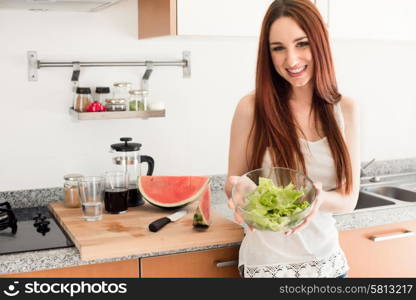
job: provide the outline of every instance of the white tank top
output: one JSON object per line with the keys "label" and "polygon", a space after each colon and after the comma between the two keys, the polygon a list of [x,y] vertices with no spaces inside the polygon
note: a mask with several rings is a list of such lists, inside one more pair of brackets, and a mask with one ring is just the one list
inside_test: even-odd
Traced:
{"label": "white tank top", "polygon": [[[278,232],[256,230],[252,232],[247,230],[241,245],[239,255],[239,266],[244,265],[244,277],[337,277],[347,272],[348,268],[344,254],[339,245],[338,233],[332,213],[328,213],[319,211],[308,226],[298,232],[288,236]],[[310,142],[300,138],[301,148],[305,158],[305,164],[308,176],[315,182],[322,182],[324,190],[328,191],[336,187],[336,173],[334,163],[326,137],[317,141]],[[342,133],[344,134],[344,122],[339,101],[334,107],[335,117]],[[273,166],[269,151],[266,151],[262,166],[267,167]]]}

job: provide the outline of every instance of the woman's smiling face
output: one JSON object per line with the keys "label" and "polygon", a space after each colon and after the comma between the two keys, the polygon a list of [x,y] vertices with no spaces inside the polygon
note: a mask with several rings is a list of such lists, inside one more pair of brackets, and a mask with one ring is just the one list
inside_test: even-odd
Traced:
{"label": "woman's smiling face", "polygon": [[292,18],[288,17],[280,17],[271,25],[269,39],[270,52],[274,66],[279,75],[283,77],[287,81],[294,87],[300,87],[304,86],[310,82],[313,76],[313,67],[314,69],[312,54],[309,46],[309,42],[306,34]]}

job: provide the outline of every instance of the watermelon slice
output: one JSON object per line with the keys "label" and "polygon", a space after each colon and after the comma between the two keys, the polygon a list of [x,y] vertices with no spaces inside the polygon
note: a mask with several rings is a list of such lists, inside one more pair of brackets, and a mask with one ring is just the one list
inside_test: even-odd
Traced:
{"label": "watermelon slice", "polygon": [[187,205],[201,197],[208,185],[209,177],[203,176],[139,176],[138,183],[139,189],[143,196],[149,203],[162,208],[176,208]]}
{"label": "watermelon slice", "polygon": [[210,217],[211,191],[209,187],[205,190],[205,191],[199,202],[199,204],[194,215],[193,220],[193,226],[197,228],[208,228],[211,223]]}

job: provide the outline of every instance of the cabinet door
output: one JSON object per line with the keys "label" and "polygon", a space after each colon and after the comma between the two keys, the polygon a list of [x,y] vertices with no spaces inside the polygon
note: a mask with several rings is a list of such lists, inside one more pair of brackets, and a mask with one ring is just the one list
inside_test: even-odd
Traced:
{"label": "cabinet door", "polygon": [[332,37],[337,38],[393,40],[416,40],[416,32],[414,29],[416,26],[416,18],[413,16],[416,9],[416,1],[412,0],[396,0],[393,2],[389,0],[337,0],[335,1],[330,1],[329,12],[329,29]]}
{"label": "cabinet door", "polygon": [[24,277],[37,278],[138,278],[139,274],[138,259],[133,259],[129,260],[104,263],[62,268],[53,269],[31,272],[0,275],[0,277],[7,278],[20,278]]}
{"label": "cabinet door", "polygon": [[[260,33],[262,21],[269,6],[274,0],[175,0],[138,0],[139,20],[139,39],[175,35],[210,36],[230,36],[257,37]],[[328,18],[328,0],[312,0],[321,12],[325,20]]]}
{"label": "cabinet door", "polygon": [[208,1],[204,0],[177,0],[177,27],[179,35],[202,35],[225,36],[258,36],[260,32],[261,23],[265,13],[272,0],[212,0]]}
{"label": "cabinet door", "polygon": [[260,32],[261,22],[268,7],[273,0],[195,0],[138,0],[139,18],[139,39],[145,38],[175,35],[230,36],[258,36]]}
{"label": "cabinet door", "polygon": [[[348,273],[348,277],[416,277],[416,258],[414,252],[416,248],[416,235],[412,235],[416,230],[416,221],[405,222],[385,225],[368,227],[340,232],[340,243],[346,255],[350,269]],[[373,241],[373,237],[384,237],[386,239],[378,241]],[[397,238],[391,239],[387,238],[397,236]]]}
{"label": "cabinet door", "polygon": [[221,278],[234,277],[239,277],[237,263],[238,265],[238,247],[230,247],[215,249],[160,256],[143,258],[140,261],[140,273],[142,278],[168,277],[185,278],[200,277],[198,278],[207,277]]}

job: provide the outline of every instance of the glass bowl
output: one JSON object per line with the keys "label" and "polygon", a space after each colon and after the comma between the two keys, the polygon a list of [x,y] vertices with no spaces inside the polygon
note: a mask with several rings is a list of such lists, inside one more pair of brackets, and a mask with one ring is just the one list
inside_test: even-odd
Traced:
{"label": "glass bowl", "polygon": [[301,172],[292,169],[277,167],[270,167],[253,170],[241,176],[236,184],[232,187],[232,198],[235,208],[235,212],[240,215],[246,224],[259,230],[263,230],[284,232],[289,230],[297,225],[307,217],[311,211],[312,205],[316,197],[316,192],[311,179]]}

